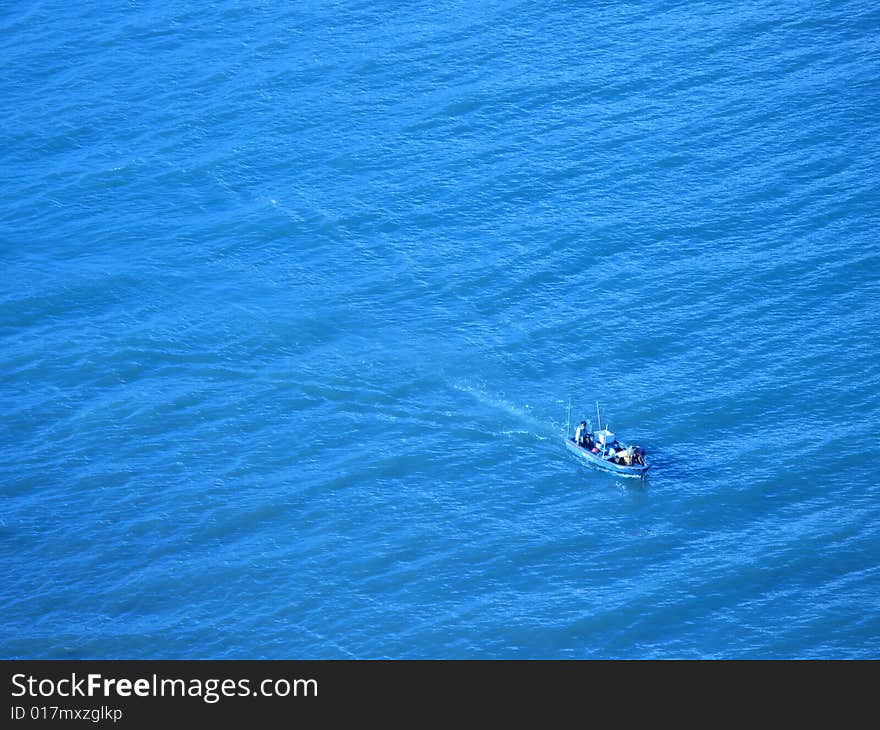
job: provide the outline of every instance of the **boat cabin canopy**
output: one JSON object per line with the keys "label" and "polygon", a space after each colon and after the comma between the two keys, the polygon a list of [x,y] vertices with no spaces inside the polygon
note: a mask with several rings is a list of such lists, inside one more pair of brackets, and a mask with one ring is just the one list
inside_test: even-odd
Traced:
{"label": "boat cabin canopy", "polygon": [[606,428],[600,431],[597,431],[594,435],[595,440],[603,445],[612,443],[614,440],[614,434]]}

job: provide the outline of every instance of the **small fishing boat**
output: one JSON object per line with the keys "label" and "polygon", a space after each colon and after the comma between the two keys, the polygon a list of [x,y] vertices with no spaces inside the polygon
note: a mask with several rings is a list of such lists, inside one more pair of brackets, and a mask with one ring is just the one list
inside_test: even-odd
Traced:
{"label": "small fishing boat", "polygon": [[602,428],[598,401],[597,403],[597,418],[599,429],[594,432],[590,422],[585,430],[578,426],[575,436],[571,436],[571,406],[569,402],[569,413],[565,441],[566,447],[584,461],[593,467],[627,477],[644,477],[649,469],[644,450],[639,446],[625,444],[617,440],[608,427]]}

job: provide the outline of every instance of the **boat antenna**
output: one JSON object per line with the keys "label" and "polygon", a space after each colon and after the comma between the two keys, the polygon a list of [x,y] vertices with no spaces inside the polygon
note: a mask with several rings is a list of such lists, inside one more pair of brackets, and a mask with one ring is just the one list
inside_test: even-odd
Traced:
{"label": "boat antenna", "polygon": [[568,408],[568,416],[566,434],[566,438],[570,437],[569,436],[571,431],[570,427],[571,423],[571,399],[569,395]]}
{"label": "boat antenna", "polygon": [[600,431],[602,430],[600,413],[599,408],[599,403],[597,399],[596,404],[597,412],[597,416],[598,430]]}

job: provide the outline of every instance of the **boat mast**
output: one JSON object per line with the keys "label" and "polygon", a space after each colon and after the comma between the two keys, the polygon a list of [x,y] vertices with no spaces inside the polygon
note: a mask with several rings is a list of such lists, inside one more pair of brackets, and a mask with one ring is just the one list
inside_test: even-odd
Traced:
{"label": "boat mast", "polygon": [[600,413],[599,408],[599,403],[597,399],[596,404],[597,412],[597,416],[598,430],[602,430]]}
{"label": "boat mast", "polygon": [[571,399],[569,396],[568,409],[568,414],[566,434],[566,438],[568,438],[570,434],[571,410]]}

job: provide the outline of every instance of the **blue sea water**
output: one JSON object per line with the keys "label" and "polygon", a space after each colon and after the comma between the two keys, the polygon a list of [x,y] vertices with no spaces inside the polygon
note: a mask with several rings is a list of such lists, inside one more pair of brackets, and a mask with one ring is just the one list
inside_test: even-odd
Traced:
{"label": "blue sea water", "polygon": [[[211,2],[10,2],[0,12],[0,644],[6,658],[880,658],[880,349],[876,322],[880,311],[880,9],[872,2],[335,2]],[[616,433],[646,446],[653,467],[647,481],[620,479],[579,465],[562,445],[569,397],[577,419],[593,416],[597,399]]]}

